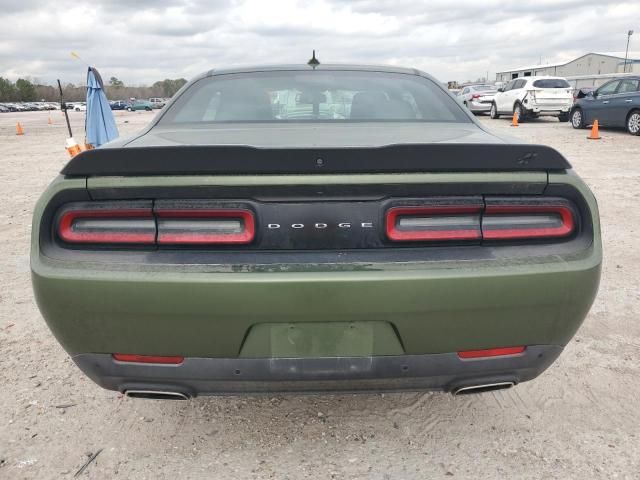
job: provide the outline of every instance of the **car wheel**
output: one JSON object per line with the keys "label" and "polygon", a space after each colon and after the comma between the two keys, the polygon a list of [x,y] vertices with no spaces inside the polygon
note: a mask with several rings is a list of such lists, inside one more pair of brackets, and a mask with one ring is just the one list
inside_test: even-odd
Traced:
{"label": "car wheel", "polygon": [[640,135],[640,110],[633,110],[629,115],[626,122],[627,130],[631,135]]}
{"label": "car wheel", "polygon": [[127,111],[132,112],[132,108],[130,106],[129,108],[128,106]]}
{"label": "car wheel", "polygon": [[518,116],[517,117],[519,122],[522,122],[526,120],[526,111],[519,102],[516,102],[513,109],[513,113]]}
{"label": "car wheel", "polygon": [[559,121],[562,122],[568,122],[569,120],[569,114],[567,113],[561,113],[558,117]]}
{"label": "car wheel", "polygon": [[149,107],[145,107],[145,110],[147,111],[151,111],[153,110]]}
{"label": "car wheel", "polygon": [[584,129],[586,126],[584,122],[584,118],[582,110],[580,108],[576,108],[571,115],[571,124],[574,129]]}
{"label": "car wheel", "polygon": [[499,116],[495,102],[494,101],[491,105],[490,112],[490,118],[494,119],[498,119],[499,117]]}

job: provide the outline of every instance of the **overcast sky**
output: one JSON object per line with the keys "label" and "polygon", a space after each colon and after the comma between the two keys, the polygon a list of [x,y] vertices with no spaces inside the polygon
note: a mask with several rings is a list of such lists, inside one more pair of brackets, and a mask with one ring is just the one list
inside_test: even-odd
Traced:
{"label": "overcast sky", "polygon": [[0,0],[0,75],[14,79],[25,76],[47,82],[56,79],[83,84],[86,67],[69,55],[72,50],[100,70],[104,78],[115,76],[131,85],[148,83],[165,78],[189,77],[212,68],[235,65],[306,62],[315,47],[321,62],[393,64],[420,68],[443,80],[474,80],[488,73],[493,80],[496,71],[519,66],[567,60],[590,51],[625,51],[627,30],[634,29],[630,50],[640,51],[640,1],[574,0],[436,0],[428,1],[406,0],[231,0],[93,0],[84,6],[82,0]]}

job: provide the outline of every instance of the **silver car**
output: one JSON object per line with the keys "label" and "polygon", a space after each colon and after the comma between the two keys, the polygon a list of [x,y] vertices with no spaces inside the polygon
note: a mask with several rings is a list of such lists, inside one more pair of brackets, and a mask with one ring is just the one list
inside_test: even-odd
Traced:
{"label": "silver car", "polygon": [[463,88],[457,95],[459,101],[465,105],[471,112],[476,113],[489,112],[497,90],[493,85],[472,85]]}

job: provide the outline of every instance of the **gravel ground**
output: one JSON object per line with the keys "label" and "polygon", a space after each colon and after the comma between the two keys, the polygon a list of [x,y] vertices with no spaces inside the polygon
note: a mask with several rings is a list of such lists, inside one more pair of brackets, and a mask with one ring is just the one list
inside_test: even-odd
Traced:
{"label": "gravel ground", "polygon": [[[541,378],[508,391],[456,398],[440,393],[202,398],[189,402],[136,401],[99,388],[81,374],[51,335],[36,307],[30,285],[28,255],[31,215],[37,197],[66,161],[65,128],[60,111],[52,113],[53,125],[47,124],[48,112],[0,114],[0,183],[1,189],[0,226],[0,478],[71,478],[94,453],[101,452],[82,474],[83,478],[241,478],[312,479],[513,478],[639,478],[640,466],[640,321],[640,261],[637,236],[640,232],[640,139],[618,131],[601,131],[602,141],[586,141],[586,134],[549,118],[510,128],[508,120],[480,119],[496,130],[560,149],[593,189],[600,203],[605,247],[603,278],[598,298],[584,324],[561,357]],[[138,131],[152,116],[148,113],[117,112],[118,125],[123,134]],[[80,133],[84,115],[72,112],[73,124]],[[22,121],[25,136],[15,136],[15,121]]]}

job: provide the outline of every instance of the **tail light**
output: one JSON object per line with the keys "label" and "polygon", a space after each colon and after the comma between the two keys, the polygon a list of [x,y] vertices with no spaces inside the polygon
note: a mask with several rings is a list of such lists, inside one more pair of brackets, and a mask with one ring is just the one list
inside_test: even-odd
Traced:
{"label": "tail light", "polygon": [[526,346],[515,346],[511,347],[504,347],[480,350],[471,350],[457,352],[460,359],[475,359],[505,356],[517,355],[522,353],[526,350]]}
{"label": "tail light", "polygon": [[103,244],[155,244],[156,229],[150,201],[143,204],[132,203],[125,205],[118,205],[109,203],[100,205],[88,204],[78,204],[63,210],[58,221],[58,233],[61,239],[68,243]]}
{"label": "tail light", "polygon": [[497,200],[488,200],[482,218],[482,235],[485,240],[548,239],[563,238],[572,234],[575,229],[575,223],[573,210],[566,201],[559,199],[555,202],[553,200],[540,204],[513,203],[499,199]]}
{"label": "tail light", "polygon": [[481,97],[483,95],[479,94],[473,94],[471,98],[473,101],[473,99],[477,99]]}
{"label": "tail light", "polygon": [[[181,208],[158,208],[154,210],[152,201],[95,202],[75,203],[66,205],[57,216],[56,230],[58,236],[63,242],[71,244],[131,245],[227,245],[251,243],[255,236],[255,219],[252,211],[242,208],[201,208],[197,202],[184,202],[176,204]],[[162,206],[167,202],[157,201]]]}
{"label": "tail light", "polygon": [[435,206],[407,207],[396,207],[388,210],[386,216],[386,229],[387,237],[393,241],[437,241],[476,240],[481,238],[480,218],[481,206],[477,205],[462,206],[458,205],[439,205]]}
{"label": "tail light", "polygon": [[397,242],[477,240],[563,239],[576,232],[576,223],[574,211],[567,200],[549,198],[537,200],[492,197],[485,200],[484,205],[474,206],[413,206],[391,207],[386,214],[386,233],[389,240]]}
{"label": "tail light", "polygon": [[155,210],[158,217],[158,244],[206,245],[213,244],[247,244],[252,242],[255,236],[255,224],[253,212],[246,210],[235,209],[225,210],[195,210]]}
{"label": "tail light", "polygon": [[131,354],[113,353],[112,358],[117,361],[131,363],[163,364],[172,365],[182,364],[184,361],[184,356],[168,356],[146,355]]}

